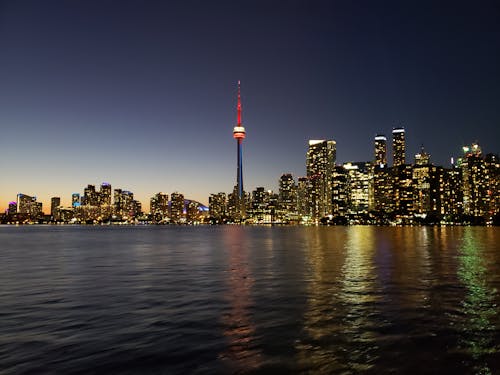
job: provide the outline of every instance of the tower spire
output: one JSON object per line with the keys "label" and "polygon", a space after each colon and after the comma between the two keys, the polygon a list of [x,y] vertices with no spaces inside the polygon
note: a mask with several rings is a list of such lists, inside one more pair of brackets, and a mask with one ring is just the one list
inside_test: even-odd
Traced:
{"label": "tower spire", "polygon": [[241,126],[241,103],[240,86],[240,81],[238,81],[238,92],[237,109],[237,126]]}

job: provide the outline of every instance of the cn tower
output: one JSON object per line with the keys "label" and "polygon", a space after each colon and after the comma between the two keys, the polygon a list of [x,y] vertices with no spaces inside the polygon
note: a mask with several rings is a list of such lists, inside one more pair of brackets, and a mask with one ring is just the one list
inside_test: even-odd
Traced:
{"label": "cn tower", "polygon": [[237,142],[237,177],[236,186],[238,194],[239,201],[241,202],[243,195],[243,181],[242,158],[242,142],[245,137],[245,129],[241,122],[241,104],[240,85],[240,81],[238,81],[237,111],[237,123],[233,130],[233,136]]}

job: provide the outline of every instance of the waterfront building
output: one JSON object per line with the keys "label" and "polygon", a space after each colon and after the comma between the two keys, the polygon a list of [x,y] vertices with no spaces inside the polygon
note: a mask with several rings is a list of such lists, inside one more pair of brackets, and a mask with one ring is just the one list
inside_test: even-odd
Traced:
{"label": "waterfront building", "polygon": [[357,216],[368,213],[369,205],[369,193],[370,173],[371,164],[368,162],[350,162],[344,163],[343,168],[347,171],[349,182],[349,207],[348,212],[350,215]]}
{"label": "waterfront building", "polygon": [[84,189],[84,193],[82,201],[82,205],[91,206],[99,206],[99,193],[95,190],[95,185],[90,185],[90,184]]}
{"label": "waterfront building", "polygon": [[209,198],[209,214],[210,220],[214,223],[223,223],[227,218],[227,200],[226,193],[222,192],[215,194],[211,194]]}
{"label": "waterfront building", "polygon": [[396,167],[406,164],[405,153],[405,129],[401,127],[397,127],[392,130],[392,134],[393,140],[392,139],[393,159],[393,166]]}
{"label": "waterfront building", "polygon": [[309,211],[313,221],[317,222],[320,219],[332,213],[332,174],[335,166],[336,156],[336,142],[333,140],[310,140],[308,150],[306,156],[306,170],[309,181],[308,203],[311,206]]}
{"label": "waterfront building", "polygon": [[186,222],[189,224],[201,223],[204,219],[205,218],[204,211],[202,208],[203,206],[202,204],[196,201],[192,200],[187,200],[186,203]]}
{"label": "waterfront building", "polygon": [[485,161],[483,157],[481,148],[476,142],[471,145],[463,147],[463,157],[459,160],[459,164],[462,170],[462,180],[463,198],[464,214],[478,218],[481,217],[488,217],[490,205],[489,187],[489,179],[488,172]]}
{"label": "waterfront building", "polygon": [[413,165],[402,164],[392,168],[392,176],[394,189],[393,190],[394,208],[394,212],[398,218],[405,219],[410,219],[413,215]]}
{"label": "waterfront building", "polygon": [[491,216],[500,214],[500,160],[498,155],[490,153],[485,156],[485,161],[487,173],[489,177],[489,187],[488,191],[490,207],[489,210]]}
{"label": "waterfront building", "polygon": [[384,135],[379,134],[375,136],[374,141],[374,152],[375,156],[374,160],[376,166],[377,165],[380,167],[386,167],[387,165],[387,139],[385,135]]}
{"label": "waterfront building", "polygon": [[369,190],[369,209],[370,215],[378,224],[387,224],[388,221],[394,218],[395,206],[396,206],[394,198],[394,178],[392,169],[378,166],[373,166],[370,170],[370,174],[369,181],[370,185]]}
{"label": "waterfront building", "polygon": [[175,192],[171,194],[171,210],[170,217],[172,222],[176,224],[184,223],[185,221],[185,204],[184,195],[180,193],[176,192]]}
{"label": "waterfront building", "polygon": [[442,212],[446,222],[458,222],[463,212],[463,202],[462,179],[462,169],[456,165],[452,165],[451,169],[443,169],[443,189]]}
{"label": "waterfront building", "polygon": [[309,222],[310,218],[310,206],[308,198],[310,189],[309,182],[309,177],[299,177],[297,184],[297,209],[298,217],[299,221],[304,222]]}
{"label": "waterfront building", "polygon": [[38,202],[36,196],[31,196],[21,193],[17,194],[17,213],[23,215],[26,219],[33,220],[38,220],[42,212],[42,203]]}
{"label": "waterfront building", "polygon": [[61,200],[60,197],[52,197],[51,200],[51,209],[50,214],[52,218],[53,219],[54,219],[56,212],[57,206],[58,208],[61,204]]}
{"label": "waterfront building", "polygon": [[159,192],[153,196],[150,200],[150,209],[151,219],[155,222],[161,222],[167,220],[169,215],[169,203],[168,194],[163,193]]}
{"label": "waterfront building", "polygon": [[253,220],[253,222],[260,223],[267,222],[271,222],[271,210],[270,206],[271,196],[271,192],[264,189],[264,187],[257,187],[251,194],[251,207],[248,213],[249,218]]}
{"label": "waterfront building", "polygon": [[421,152],[415,155],[415,163],[412,169],[413,200],[413,213],[416,217],[432,219],[437,222],[444,214],[444,208],[443,204],[445,199],[444,184],[445,179],[443,168],[435,166],[430,163],[430,155],[422,148]]}
{"label": "waterfront building", "polygon": [[105,206],[103,207],[111,206],[112,202],[112,188],[110,184],[104,181],[101,185],[99,194],[98,196],[99,200],[99,204],[101,207]]}
{"label": "waterfront building", "polygon": [[348,172],[344,167],[340,166],[334,166],[332,174],[332,188],[331,192],[332,208],[331,215],[334,217],[346,217],[347,215],[350,204],[350,187],[349,176]]}
{"label": "waterfront building", "polygon": [[140,214],[142,210],[141,203],[135,200],[132,192],[130,191],[119,189],[114,189],[113,209],[113,213],[114,219],[116,219],[128,222],[132,220]]}
{"label": "waterfront building", "polygon": [[288,173],[282,175],[279,180],[278,206],[277,213],[277,219],[286,222],[293,221],[297,221],[297,187],[293,178],[292,174]]}

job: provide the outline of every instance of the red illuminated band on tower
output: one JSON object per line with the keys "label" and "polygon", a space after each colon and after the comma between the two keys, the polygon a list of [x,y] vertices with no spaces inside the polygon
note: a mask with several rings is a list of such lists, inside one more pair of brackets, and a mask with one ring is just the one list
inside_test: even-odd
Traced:
{"label": "red illuminated band on tower", "polygon": [[241,102],[240,85],[240,81],[238,81],[238,86],[237,107],[237,125],[234,127],[233,132],[233,137],[236,139],[244,139],[245,137],[245,128],[242,126],[241,121],[241,113],[242,109]]}

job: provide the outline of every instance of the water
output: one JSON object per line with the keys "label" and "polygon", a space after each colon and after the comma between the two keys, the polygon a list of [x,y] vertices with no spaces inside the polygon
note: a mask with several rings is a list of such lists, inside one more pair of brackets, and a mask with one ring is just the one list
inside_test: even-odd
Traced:
{"label": "water", "polygon": [[500,374],[500,245],[500,232],[497,228],[325,227],[64,227],[44,226],[0,227],[0,372],[7,374],[35,374],[150,373],[154,374],[259,373],[323,373],[334,374],[431,373]]}

